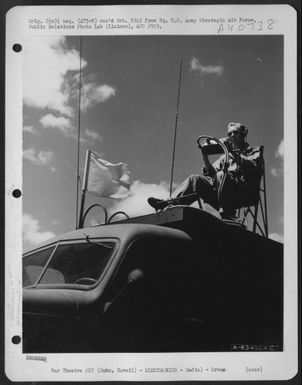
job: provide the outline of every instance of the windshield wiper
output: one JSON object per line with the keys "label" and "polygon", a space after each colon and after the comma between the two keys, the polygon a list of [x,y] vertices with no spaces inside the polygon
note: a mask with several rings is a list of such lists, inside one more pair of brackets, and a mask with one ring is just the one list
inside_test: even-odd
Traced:
{"label": "windshield wiper", "polygon": [[85,236],[86,241],[91,244],[97,245],[107,248],[111,250],[115,247],[113,246],[111,246],[105,243],[101,242],[92,241],[86,233],[83,233]]}

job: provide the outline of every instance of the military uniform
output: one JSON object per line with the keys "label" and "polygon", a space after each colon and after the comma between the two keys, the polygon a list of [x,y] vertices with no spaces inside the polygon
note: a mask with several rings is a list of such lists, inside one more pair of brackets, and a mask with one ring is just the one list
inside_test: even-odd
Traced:
{"label": "military uniform", "polygon": [[[228,216],[235,214],[235,209],[253,204],[257,197],[261,172],[261,156],[259,147],[253,148],[246,142],[240,151],[229,151],[229,163],[226,174],[224,171],[225,159],[225,155],[221,156],[213,165],[211,165],[208,171],[204,168],[203,175],[191,175],[178,186],[173,193],[172,197],[180,197],[194,193],[198,193],[201,198],[216,209],[223,208],[224,213]],[[182,199],[182,204],[192,204],[196,199],[193,195]],[[245,156],[244,160],[240,155]]]}

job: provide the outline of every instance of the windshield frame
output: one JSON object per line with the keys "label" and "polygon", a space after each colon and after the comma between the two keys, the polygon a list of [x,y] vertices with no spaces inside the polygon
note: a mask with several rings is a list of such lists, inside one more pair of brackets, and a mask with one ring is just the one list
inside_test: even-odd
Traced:
{"label": "windshield frame", "polygon": [[94,289],[100,282],[103,278],[110,266],[119,248],[120,244],[120,239],[115,237],[88,237],[92,244],[93,243],[97,245],[103,243],[109,242],[114,243],[112,250],[112,253],[105,267],[100,276],[95,283],[91,285],[77,284],[49,284],[39,284],[58,248],[58,247],[66,245],[83,244],[90,244],[85,238],[80,239],[68,240],[57,241],[56,243],[53,243],[26,253],[23,257],[24,259],[36,253],[44,250],[48,248],[55,247],[37,279],[34,285],[27,286],[22,289],[69,289],[80,290],[85,291]]}
{"label": "windshield frame", "polygon": [[52,252],[51,252],[49,257],[46,263],[43,267],[34,284],[28,286],[22,287],[24,288],[31,288],[35,287],[40,280],[43,274],[54,254],[57,249],[59,242],[55,243],[53,243],[45,246],[26,253],[23,257],[22,260],[22,273],[24,268],[23,261],[34,254],[35,254],[45,250],[53,248]]}

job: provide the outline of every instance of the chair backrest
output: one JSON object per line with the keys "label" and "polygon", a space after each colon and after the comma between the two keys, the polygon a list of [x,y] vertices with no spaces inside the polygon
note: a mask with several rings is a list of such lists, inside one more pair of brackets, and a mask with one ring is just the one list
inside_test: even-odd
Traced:
{"label": "chair backrest", "polygon": [[251,228],[252,232],[256,233],[257,231],[264,236],[268,238],[268,226],[267,205],[266,192],[265,169],[265,165],[263,153],[264,153],[264,146],[259,146],[260,156],[260,170],[258,178],[255,182],[255,187],[254,191],[248,201],[244,202],[243,207],[238,210],[238,215],[242,223],[249,225],[248,220],[250,217],[252,220],[252,224]]}

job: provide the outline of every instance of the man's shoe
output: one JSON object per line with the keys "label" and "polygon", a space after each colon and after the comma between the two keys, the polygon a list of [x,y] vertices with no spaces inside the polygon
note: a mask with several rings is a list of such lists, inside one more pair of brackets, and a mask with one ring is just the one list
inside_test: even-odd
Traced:
{"label": "man's shoe", "polygon": [[164,207],[168,206],[169,202],[167,201],[152,197],[149,197],[147,201],[151,207],[152,207],[156,210],[160,210],[166,208]]}

